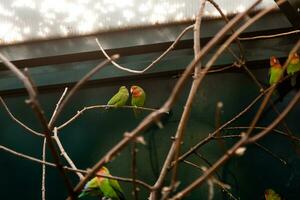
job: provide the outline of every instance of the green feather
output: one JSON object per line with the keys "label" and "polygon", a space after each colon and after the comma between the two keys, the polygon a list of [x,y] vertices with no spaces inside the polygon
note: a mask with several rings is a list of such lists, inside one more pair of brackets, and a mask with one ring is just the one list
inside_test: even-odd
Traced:
{"label": "green feather", "polygon": [[108,179],[106,178],[101,182],[100,186],[99,186],[105,197],[111,198],[113,200],[119,200],[120,198],[119,199],[118,195],[114,189],[111,185]]}
{"label": "green feather", "polygon": [[[89,181],[85,186],[80,195],[78,196],[79,198],[87,196],[91,196],[106,197],[111,199],[112,200],[126,200],[122,190],[117,180],[114,180],[106,178],[100,177],[102,178],[96,177],[95,177]],[[109,171],[107,168],[103,167],[101,170],[101,174],[106,175],[110,175]]]}
{"label": "green feather", "polygon": [[278,82],[281,77],[281,76],[283,72],[282,68],[280,67],[271,67],[269,73],[270,77],[269,80],[269,84],[272,85]]}
{"label": "green feather", "polygon": [[300,71],[300,63],[298,58],[298,62],[297,60],[294,64],[292,61],[288,64],[287,69],[287,71],[288,75],[292,75],[299,71]]}
{"label": "green feather", "polygon": [[291,85],[294,86],[296,85],[297,75],[298,74],[294,74],[300,71],[300,62],[299,58],[292,58],[289,63],[287,67],[287,74],[290,75],[294,75],[291,78]]}
{"label": "green feather", "polygon": [[[134,106],[139,107],[143,107],[146,99],[146,94],[142,88],[138,86],[133,86],[131,87],[136,87],[136,90],[140,91],[141,95],[139,96],[134,96],[132,95],[131,101],[131,105]],[[137,117],[140,112],[140,110],[138,109],[133,109],[135,116]]]}
{"label": "green feather", "polygon": [[127,88],[125,86],[121,86],[119,89],[118,93],[117,93],[108,101],[107,105],[112,105],[117,107],[124,106],[126,103],[129,97],[129,93]]}
{"label": "green feather", "polygon": [[125,200],[124,192],[123,191],[117,180],[109,179],[110,184],[117,194],[120,200]]}
{"label": "green feather", "polygon": [[89,195],[92,196],[103,196],[103,194],[101,190],[99,188],[100,181],[99,180],[97,177],[95,177],[89,181],[85,186],[80,195],[78,196],[79,198],[84,197]]}

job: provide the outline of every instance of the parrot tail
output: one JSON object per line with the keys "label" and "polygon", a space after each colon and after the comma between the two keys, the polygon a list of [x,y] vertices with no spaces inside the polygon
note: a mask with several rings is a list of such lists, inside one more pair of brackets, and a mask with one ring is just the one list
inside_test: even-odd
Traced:
{"label": "parrot tail", "polygon": [[141,110],[134,108],[133,107],[133,111],[136,119],[137,117],[138,119],[139,114],[140,116]]}
{"label": "parrot tail", "polygon": [[291,77],[291,85],[292,87],[296,86],[297,80],[297,75],[295,75]]}
{"label": "parrot tail", "polygon": [[84,191],[80,193],[78,197],[79,198],[81,198],[87,195],[86,194]]}

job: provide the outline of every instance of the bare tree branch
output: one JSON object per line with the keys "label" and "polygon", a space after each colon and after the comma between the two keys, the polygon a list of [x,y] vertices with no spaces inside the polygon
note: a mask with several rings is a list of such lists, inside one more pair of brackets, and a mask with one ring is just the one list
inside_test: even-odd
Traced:
{"label": "bare tree branch", "polygon": [[[35,162],[43,165],[43,164],[48,166],[56,168],[57,167],[55,163],[53,163],[41,160],[37,158],[24,154],[18,152],[6,147],[2,145],[0,145],[0,150],[2,150],[9,153],[21,158]],[[126,182],[133,182],[133,180],[129,178],[118,177],[116,176],[111,176],[100,174],[96,174],[96,176],[112,179],[121,181]],[[72,172],[79,172],[85,174],[86,174],[90,171],[89,170],[85,170],[79,169],[75,170],[72,168],[65,166],[63,166],[63,169]],[[152,188],[151,186],[144,182],[136,179],[135,182],[140,185],[149,190],[153,189]]]}
{"label": "bare tree branch", "polygon": [[[115,108],[116,108],[116,106],[110,105],[92,105],[94,106],[89,106],[85,107],[77,112],[75,115],[65,122],[57,127],[57,130],[59,130],[65,127],[75,120],[86,111],[96,109],[100,109],[98,108],[104,109],[108,107]],[[118,109],[121,108],[130,109],[134,109],[150,111],[155,111],[156,109],[149,108],[143,107],[127,106],[120,106],[122,107],[118,107]]]}
{"label": "bare tree branch", "polygon": [[185,34],[188,31],[194,27],[194,25],[189,25],[191,26],[186,27],[179,35],[168,49],[163,52],[159,57],[155,59],[152,63],[142,70],[133,70],[126,67],[120,65],[111,59],[109,55],[106,52],[97,38],[96,37],[96,41],[100,49],[106,58],[111,61],[112,64],[117,68],[124,71],[131,72],[129,73],[141,74],[145,72],[151,68],[163,58],[172,50],[174,49],[176,45]]}
{"label": "bare tree branch", "polygon": [[294,30],[292,31],[284,32],[276,34],[264,35],[255,36],[251,37],[239,37],[238,39],[242,41],[243,40],[250,40],[265,39],[273,38],[277,37],[288,36],[288,35],[300,33],[300,30]]}
{"label": "bare tree branch", "polygon": [[[73,169],[77,170],[77,168],[74,163],[68,155],[65,150],[62,144],[61,143],[57,133],[57,129],[58,128],[54,127],[54,136],[53,136],[60,150],[62,156],[64,157],[71,167]],[[83,179],[83,175],[79,172],[76,172],[76,173],[80,180]]]}
{"label": "bare tree branch", "polygon": [[138,150],[136,146],[136,142],[134,142],[136,141],[132,142],[131,154],[132,158],[132,167],[131,171],[133,182],[132,181],[133,187],[133,196],[135,200],[138,200],[138,189],[136,183],[135,184],[137,170],[136,161],[136,155]]}
{"label": "bare tree branch", "polygon": [[53,119],[57,112],[58,108],[60,105],[68,90],[68,88],[66,87],[59,100],[57,103],[52,115],[50,119],[48,124],[50,125],[52,123]]}
{"label": "bare tree branch", "polygon": [[[174,143],[174,148],[171,147],[170,151],[175,151],[173,152],[169,152],[169,154],[174,154],[174,161],[175,161],[171,180],[170,191],[175,190],[176,190],[175,185],[177,185],[176,183],[178,156],[179,158],[181,144],[184,136],[186,125],[188,121],[193,102],[197,91],[199,87],[202,80],[198,75],[198,74],[201,70],[201,64],[199,64],[195,67],[194,74],[194,78],[189,94],[188,98],[184,107],[184,110],[181,116],[181,118],[175,135],[175,139],[173,142],[172,147]],[[200,5],[199,12],[196,18],[196,21],[194,27],[194,56],[196,60],[196,57],[200,51],[200,37],[201,23],[204,12],[206,0],[200,0]],[[170,162],[168,163],[164,163],[164,166],[169,166]]]}
{"label": "bare tree branch", "polygon": [[1,96],[0,99],[0,100],[6,111],[12,120],[14,121],[22,127],[31,133],[33,133],[35,135],[43,137],[45,136],[43,134],[36,131],[30,128],[23,123],[19,120],[13,115],[5,102],[2,98]]}
{"label": "bare tree branch", "polygon": [[30,79],[29,79],[12,63],[2,54],[0,52],[0,60],[2,60],[5,66],[9,68],[23,83],[29,95],[29,100],[26,101],[31,105],[31,106],[39,121],[43,128],[43,130],[45,137],[46,137],[48,146],[60,173],[68,190],[69,196],[70,194],[71,199],[74,199],[74,195],[72,187],[70,181],[65,173],[64,169],[63,169],[58,155],[51,138],[51,132],[48,126],[46,117],[44,115],[43,109],[42,109],[38,100],[37,99],[37,95],[33,85],[31,83]]}
{"label": "bare tree branch", "polygon": [[[277,129],[272,129],[272,131],[281,135],[291,138],[291,139],[296,141],[299,142],[300,142],[300,138],[299,138],[295,136],[291,136],[288,134],[284,132]],[[239,126],[235,127],[231,127],[223,128],[226,130],[232,130],[247,129],[250,127],[248,126]],[[267,127],[263,127],[255,126],[254,129],[256,129],[265,130],[266,128]]]}
{"label": "bare tree branch", "polygon": [[[45,184],[46,172],[46,165],[44,164],[42,164],[42,189],[41,187],[42,195],[42,200],[46,200],[46,188],[45,186],[46,182]],[[47,145],[46,143],[47,141],[45,137],[43,141],[42,154],[42,161],[45,162],[46,160],[46,145]]]}

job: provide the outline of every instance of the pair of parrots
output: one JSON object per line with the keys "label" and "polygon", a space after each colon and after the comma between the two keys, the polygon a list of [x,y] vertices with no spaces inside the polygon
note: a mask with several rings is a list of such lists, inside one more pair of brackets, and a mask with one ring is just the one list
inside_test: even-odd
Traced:
{"label": "pair of parrots", "polygon": [[[119,107],[126,105],[127,101],[129,97],[129,93],[128,89],[124,86],[122,86],[118,89],[120,90],[108,101],[107,105],[110,105],[114,106]],[[146,95],[144,91],[141,87],[134,85],[130,87],[130,92],[132,96],[131,101],[131,105],[137,107],[143,107],[146,99]],[[139,112],[139,110],[137,109],[133,109],[135,116],[137,116]]]}
{"label": "pair of parrots", "polygon": [[[81,198],[81,197],[90,196],[96,196],[102,198],[104,197],[111,200],[126,200],[122,189],[119,184],[117,180],[105,178],[105,177],[96,176],[88,182],[87,183],[82,191],[78,197]],[[105,167],[102,167],[97,173],[97,175],[104,175],[109,176],[110,174],[109,170]]]}
{"label": "pair of parrots", "polygon": [[[283,76],[284,70],[278,59],[274,56],[273,55],[270,59],[270,69],[269,73],[270,77],[269,78],[269,84],[272,85],[276,83],[280,80],[281,76]],[[294,54],[290,54],[289,57],[290,60],[287,67],[287,74],[292,76],[291,79],[291,85],[295,87],[297,78],[294,74],[300,71],[300,61],[298,53],[292,53]]]}

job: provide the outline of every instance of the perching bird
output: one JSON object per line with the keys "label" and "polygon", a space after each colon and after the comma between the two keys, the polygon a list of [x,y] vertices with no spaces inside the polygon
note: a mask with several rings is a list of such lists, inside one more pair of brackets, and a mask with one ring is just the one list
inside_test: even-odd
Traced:
{"label": "perching bird", "polygon": [[[79,198],[87,196],[97,196],[101,198],[104,197],[108,198],[112,200],[126,200],[122,189],[119,184],[117,180],[110,179],[96,176],[88,182],[87,183],[79,196],[78,195]],[[102,167],[98,172],[97,174],[102,175],[110,175],[109,171],[106,167]]]}
{"label": "perching bird", "polygon": [[[272,85],[276,83],[280,80],[283,75],[284,71],[282,65],[281,65],[279,60],[274,56],[270,57],[270,61],[269,80],[269,84]],[[291,89],[290,83],[286,81],[281,81],[277,86],[277,87],[273,94],[279,98],[274,102],[282,101],[283,99],[288,93]]]}
{"label": "perching bird", "polygon": [[[287,74],[289,75],[293,75],[299,71],[300,71],[300,61],[299,56],[296,51],[295,53],[289,55],[290,60],[287,67]],[[291,85],[294,86],[296,85],[297,75],[291,77]]]}
{"label": "perching bird", "polygon": [[[144,91],[141,87],[134,85],[132,86],[131,87],[130,91],[132,95],[131,100],[131,105],[134,106],[139,107],[143,107],[146,99],[146,95]],[[139,112],[139,110],[137,109],[133,109],[135,116],[137,116]]]}
{"label": "perching bird", "polygon": [[278,59],[274,56],[270,57],[270,62],[269,79],[269,84],[272,85],[278,82],[280,79],[283,73],[283,69]]}
{"label": "perching bird", "polygon": [[[126,103],[129,97],[129,93],[127,88],[125,86],[121,86],[119,89],[119,91],[108,101],[107,105],[112,105],[118,107],[124,106]],[[105,108],[108,109],[108,108],[109,107]]]}
{"label": "perching bird", "polygon": [[281,200],[281,199],[280,195],[276,193],[273,189],[267,189],[266,191],[265,189],[264,197],[265,195],[265,200]]}

